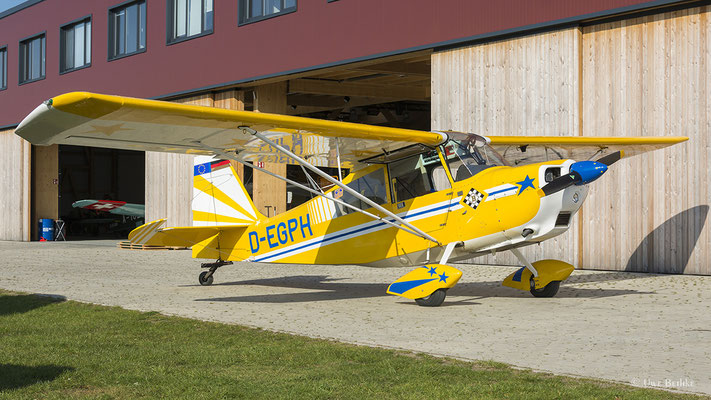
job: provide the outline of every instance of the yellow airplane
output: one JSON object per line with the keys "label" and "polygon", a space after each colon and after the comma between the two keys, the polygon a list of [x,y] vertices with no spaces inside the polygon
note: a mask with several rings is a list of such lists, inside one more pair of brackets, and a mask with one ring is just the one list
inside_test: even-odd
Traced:
{"label": "yellow airplane", "polygon": [[[413,266],[417,268],[390,284],[387,293],[413,299],[422,306],[439,306],[463,273],[447,263],[508,249],[524,266],[507,277],[502,284],[543,297],[552,297],[575,268],[566,262],[553,260],[528,261],[518,249],[563,234],[587,197],[588,185],[604,174],[608,167],[619,159],[686,141],[687,137],[590,137],[484,136],[448,131],[428,132],[214,108],[80,92],[59,95],[38,106],[20,124],[15,132],[35,145],[65,144],[195,154],[193,214],[194,226],[165,228],[165,219],[148,223],[130,232],[129,241],[140,244],[192,247],[192,257],[218,260],[201,266],[206,269],[199,276],[200,285],[212,284],[215,270],[234,261],[307,264],[358,264],[377,267]],[[281,179],[316,196],[311,201],[267,219],[255,207],[228,160],[236,161]],[[296,164],[333,185],[325,191],[309,176],[309,187],[260,168],[262,162]],[[352,172],[344,178],[330,176],[317,167],[347,168]]]}

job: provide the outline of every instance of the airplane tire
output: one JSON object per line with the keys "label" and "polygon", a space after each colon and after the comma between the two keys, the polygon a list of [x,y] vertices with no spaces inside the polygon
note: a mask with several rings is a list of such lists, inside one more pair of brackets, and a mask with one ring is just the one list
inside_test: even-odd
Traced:
{"label": "airplane tire", "polygon": [[552,281],[543,288],[541,289],[537,289],[533,288],[529,290],[534,297],[545,298],[549,298],[554,297],[557,293],[559,289],[561,281]]}
{"label": "airplane tire", "polygon": [[438,289],[430,295],[426,297],[417,299],[415,300],[418,305],[421,306],[433,307],[440,306],[446,298],[446,289]]}
{"label": "airplane tire", "polygon": [[210,276],[206,278],[206,274],[207,275],[209,271],[204,271],[199,274],[199,281],[200,285],[205,286],[211,285],[213,282],[213,275],[210,275]]}

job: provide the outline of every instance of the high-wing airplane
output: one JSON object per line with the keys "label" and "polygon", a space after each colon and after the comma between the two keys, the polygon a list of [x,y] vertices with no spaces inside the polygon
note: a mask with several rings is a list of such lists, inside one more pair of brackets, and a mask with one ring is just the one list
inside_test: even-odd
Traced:
{"label": "high-wing airplane", "polygon": [[[15,132],[35,145],[64,144],[196,154],[194,174],[193,226],[164,228],[165,219],[145,224],[130,233],[130,242],[149,245],[192,246],[192,257],[218,260],[201,265],[205,270],[199,276],[200,285],[211,285],[217,269],[234,261],[311,264],[359,264],[377,267],[412,266],[416,268],[391,284],[386,292],[414,300],[422,306],[439,306],[447,294],[463,274],[448,263],[498,251],[511,251],[524,266],[504,279],[503,285],[531,292],[536,297],[553,297],[575,267],[557,259],[529,262],[518,249],[562,234],[569,228],[571,219],[585,201],[589,184],[604,174],[608,167],[620,159],[686,141],[686,137],[590,137],[484,136],[448,131],[428,132],[224,109],[78,92],[57,96],[41,104],[24,119]],[[222,160],[233,160],[281,179],[317,196],[300,206],[267,219],[256,209],[230,164]],[[312,178],[308,187],[261,168],[261,162],[296,164],[334,185],[324,192]],[[347,168],[352,172],[339,180],[320,170],[320,166]]]}

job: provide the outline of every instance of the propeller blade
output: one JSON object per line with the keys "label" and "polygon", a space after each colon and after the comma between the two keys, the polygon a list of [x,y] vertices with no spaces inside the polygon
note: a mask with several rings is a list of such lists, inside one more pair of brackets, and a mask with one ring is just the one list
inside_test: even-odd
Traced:
{"label": "propeller blade", "polygon": [[612,153],[602,157],[596,161],[605,165],[609,166],[620,160],[623,156],[624,155],[622,151],[619,151]]}
{"label": "propeller blade", "polygon": [[545,196],[547,196],[565,189],[570,186],[582,181],[581,177],[578,173],[572,172],[554,179],[543,187],[542,190]]}

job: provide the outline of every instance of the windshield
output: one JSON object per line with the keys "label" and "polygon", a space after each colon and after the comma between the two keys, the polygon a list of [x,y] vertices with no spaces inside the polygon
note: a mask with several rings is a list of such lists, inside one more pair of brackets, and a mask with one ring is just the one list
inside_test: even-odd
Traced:
{"label": "windshield", "polygon": [[499,155],[490,147],[486,143],[480,136],[472,135],[467,137],[451,139],[444,145],[444,152],[451,174],[455,181],[460,181],[475,175],[480,172],[490,167],[506,165]]}

